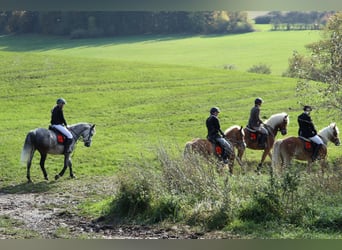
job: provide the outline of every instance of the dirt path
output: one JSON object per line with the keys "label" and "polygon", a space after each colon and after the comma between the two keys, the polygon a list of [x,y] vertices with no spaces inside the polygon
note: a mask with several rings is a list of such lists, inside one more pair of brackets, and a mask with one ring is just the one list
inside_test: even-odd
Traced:
{"label": "dirt path", "polygon": [[139,225],[135,226],[130,225],[114,226],[101,223],[101,221],[93,221],[78,215],[71,211],[76,211],[76,207],[84,198],[84,196],[65,194],[52,193],[48,192],[36,193],[0,193],[0,218],[8,219],[11,223],[10,230],[0,223],[0,239],[33,238],[51,239],[64,238],[84,238],[121,239],[208,239],[213,238],[217,239],[224,238],[231,238],[231,236],[218,232],[212,232],[207,234],[191,232],[188,227],[182,227],[174,226],[170,228],[159,228]]}

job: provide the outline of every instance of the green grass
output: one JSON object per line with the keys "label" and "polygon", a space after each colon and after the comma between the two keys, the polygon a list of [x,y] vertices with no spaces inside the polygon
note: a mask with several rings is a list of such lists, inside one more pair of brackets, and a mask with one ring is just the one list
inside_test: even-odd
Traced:
{"label": "green grass", "polygon": [[315,42],[320,39],[319,31],[299,31],[277,32],[268,31],[264,26],[259,26],[263,32],[256,32],[237,35],[215,36],[183,36],[179,35],[161,36],[151,36],[153,35],[113,38],[72,40],[56,37],[50,37],[46,38],[39,36],[12,37],[0,39],[0,49],[11,51],[34,51],[41,54],[56,55],[64,55],[83,58],[118,60],[158,64],[166,64],[192,66],[221,69],[228,65],[233,65],[236,70],[242,71],[246,71],[254,65],[262,63],[270,66],[273,75],[281,75],[287,68],[288,64],[288,60],[292,55],[293,51],[306,52],[304,45],[310,43]]}
{"label": "green grass", "polygon": [[[132,162],[158,168],[159,163],[155,156],[158,148],[175,148],[180,157],[185,143],[195,137],[206,137],[205,123],[210,107],[219,106],[222,112],[220,116],[221,124],[224,129],[236,124],[245,126],[255,97],[260,95],[265,101],[262,110],[262,116],[268,117],[275,113],[286,112],[290,115],[289,135],[297,135],[297,127],[296,117],[302,111],[295,95],[296,80],[277,76],[285,70],[288,58],[293,49],[301,50],[308,41],[318,39],[318,32],[260,32],[243,35],[207,37],[164,37],[148,36],[75,41],[66,39],[37,36],[12,36],[0,37],[0,137],[0,185],[5,191],[20,192],[20,189],[31,190],[31,186],[26,185],[26,168],[19,163],[20,155],[26,134],[33,128],[49,126],[51,109],[58,97],[64,97],[68,102],[65,108],[65,115],[69,124],[80,122],[91,122],[97,125],[92,147],[86,148],[79,142],[73,159],[74,171],[80,180],[94,177],[115,175],[119,169],[129,167]],[[43,178],[39,165],[38,153],[34,158],[31,175],[41,192],[64,192],[71,183],[66,176],[57,182],[41,185]],[[250,74],[243,71],[253,64],[267,61],[271,66],[273,75]],[[318,129],[325,127],[332,121],[341,122],[340,117],[329,117],[329,110],[322,113],[311,113]],[[50,178],[60,171],[63,161],[61,156],[48,156],[46,164]],[[261,151],[247,150],[244,160],[252,164],[251,169],[261,157]],[[339,148],[329,145],[329,162],[338,162]],[[93,207],[86,199],[84,206],[88,208],[90,214],[98,214],[101,209],[101,201]],[[224,64],[235,64],[238,71],[222,69]],[[94,190],[88,197],[101,196],[101,191]],[[107,193],[104,200],[108,199]]]}

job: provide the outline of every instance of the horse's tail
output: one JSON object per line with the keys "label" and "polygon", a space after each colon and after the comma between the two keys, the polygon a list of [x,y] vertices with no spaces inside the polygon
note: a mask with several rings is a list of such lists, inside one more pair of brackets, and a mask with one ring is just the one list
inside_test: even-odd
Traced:
{"label": "horse's tail", "polygon": [[35,149],[34,144],[33,132],[32,131],[27,134],[23,148],[21,154],[21,162],[23,163],[27,163],[32,155]]}
{"label": "horse's tail", "polygon": [[281,159],[280,151],[280,147],[283,140],[281,139],[280,139],[276,141],[273,146],[272,163],[272,167],[273,169],[277,167],[280,163]]}
{"label": "horse's tail", "polygon": [[191,142],[187,142],[185,145],[185,150],[184,148],[183,156],[185,159],[189,157],[191,154],[193,149],[192,148],[192,144]]}

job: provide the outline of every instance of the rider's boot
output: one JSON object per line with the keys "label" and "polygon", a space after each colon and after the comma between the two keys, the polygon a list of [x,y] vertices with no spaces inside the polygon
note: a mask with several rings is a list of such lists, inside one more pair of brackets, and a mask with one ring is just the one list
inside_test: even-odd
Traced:
{"label": "rider's boot", "polygon": [[263,149],[265,149],[266,145],[267,135],[263,134],[260,134],[260,137],[258,141],[258,146]]}
{"label": "rider's boot", "polygon": [[67,153],[71,153],[72,151],[72,145],[73,139],[66,138],[64,147],[64,151],[65,155]]}
{"label": "rider's boot", "polygon": [[221,158],[222,156],[222,160],[224,164],[228,164],[229,160],[228,162],[228,153],[227,153],[225,148],[221,146],[222,151]]}
{"label": "rider's boot", "polygon": [[316,144],[314,148],[314,151],[312,155],[312,160],[313,162],[317,160],[319,151],[321,149],[322,145],[323,144]]}

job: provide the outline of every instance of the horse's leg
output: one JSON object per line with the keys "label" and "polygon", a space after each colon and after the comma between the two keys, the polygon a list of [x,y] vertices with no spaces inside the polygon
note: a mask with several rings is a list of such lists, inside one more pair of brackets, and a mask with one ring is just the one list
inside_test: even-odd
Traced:
{"label": "horse's leg", "polygon": [[244,152],[244,150],[238,149],[237,152],[236,161],[237,159],[238,164],[242,167],[243,167],[242,156]]}
{"label": "horse's leg", "polygon": [[235,158],[235,154],[233,150],[233,153],[230,154],[229,159],[228,168],[229,166],[229,171],[230,175],[233,175],[233,167]]}
{"label": "horse's leg", "polygon": [[68,166],[68,162],[69,154],[65,154],[64,159],[64,164],[63,168],[60,173],[55,176],[55,180],[57,180],[64,175],[65,172]]}
{"label": "horse's leg", "polygon": [[257,167],[257,172],[259,173],[262,167],[262,165],[266,157],[268,152],[267,153],[265,149],[262,155],[262,157]]}
{"label": "horse's leg", "polygon": [[324,177],[325,169],[328,169],[328,165],[325,159],[321,159],[323,160],[320,160],[320,164],[321,168],[322,177]]}
{"label": "horse's leg", "polygon": [[40,162],[40,166],[44,176],[45,181],[46,180],[48,180],[48,176],[46,171],[45,166],[44,166],[47,155],[46,153],[40,153],[41,157]]}
{"label": "horse's leg", "polygon": [[68,159],[68,164],[70,172],[70,176],[71,178],[75,178],[75,175],[73,173],[72,166],[72,162],[70,156]]}
{"label": "horse's leg", "polygon": [[32,181],[30,177],[30,166],[31,168],[32,160],[34,155],[34,151],[32,151],[29,158],[27,162],[27,177],[28,183],[32,183]]}
{"label": "horse's leg", "polygon": [[309,174],[311,173],[311,169],[312,161],[310,160],[308,160],[307,171],[308,175]]}
{"label": "horse's leg", "polygon": [[241,167],[243,164],[242,159],[245,149],[238,149],[238,151],[237,158],[240,165]]}

